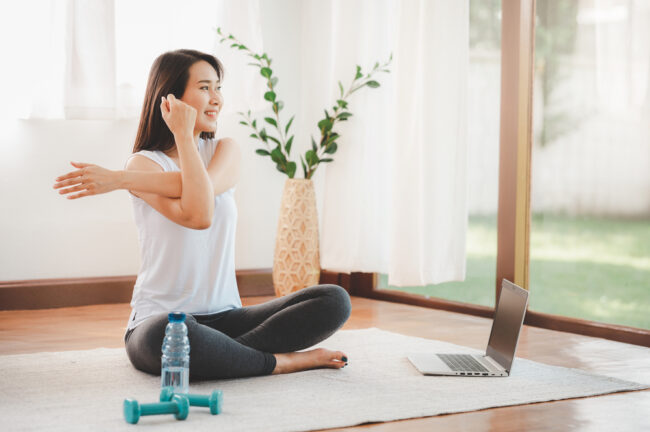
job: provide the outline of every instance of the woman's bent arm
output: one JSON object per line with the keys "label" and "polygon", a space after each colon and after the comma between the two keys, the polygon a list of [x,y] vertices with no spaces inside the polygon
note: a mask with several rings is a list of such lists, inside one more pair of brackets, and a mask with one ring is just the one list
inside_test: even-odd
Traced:
{"label": "woman's bent arm", "polygon": [[180,202],[180,206],[183,213],[187,213],[194,216],[192,218],[198,221],[199,226],[209,227],[212,221],[214,210],[214,204],[212,184],[200,156],[192,135],[186,134],[175,134],[174,136],[179,155],[182,184]]}

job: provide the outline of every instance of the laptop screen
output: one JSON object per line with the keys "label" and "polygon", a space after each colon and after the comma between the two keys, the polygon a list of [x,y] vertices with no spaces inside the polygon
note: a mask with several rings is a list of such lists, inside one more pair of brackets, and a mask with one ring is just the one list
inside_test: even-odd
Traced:
{"label": "laptop screen", "polygon": [[528,297],[528,292],[507,280],[503,279],[501,292],[495,314],[486,354],[495,360],[508,371],[510,371],[515,353],[519,335],[523,323]]}

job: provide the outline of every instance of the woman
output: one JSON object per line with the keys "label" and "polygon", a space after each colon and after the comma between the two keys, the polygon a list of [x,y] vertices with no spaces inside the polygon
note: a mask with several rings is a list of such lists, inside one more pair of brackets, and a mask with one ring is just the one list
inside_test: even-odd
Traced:
{"label": "woman", "polygon": [[129,190],[139,235],[142,260],[131,303],[132,311],[125,336],[126,349],[130,360],[137,369],[153,374],[160,374],[161,347],[169,311],[181,310],[187,313],[186,321],[191,348],[190,375],[192,379],[214,379],[285,373],[321,367],[342,368],[348,363],[343,352],[320,349],[298,352],[327,338],[343,325],[350,313],[350,298],[343,289],[332,284],[306,288],[288,296],[250,307],[242,307],[235,278],[234,257],[235,230],[237,213],[233,193],[239,173],[240,155],[238,147],[232,139],[215,140],[217,117],[224,104],[220,91],[224,68],[214,56],[191,50],[179,50],[166,53],[156,59],[151,70],[133,153],[123,171],[111,171],[95,165],[72,162],[77,170],[57,178],[54,187],[71,199],[123,189]]}

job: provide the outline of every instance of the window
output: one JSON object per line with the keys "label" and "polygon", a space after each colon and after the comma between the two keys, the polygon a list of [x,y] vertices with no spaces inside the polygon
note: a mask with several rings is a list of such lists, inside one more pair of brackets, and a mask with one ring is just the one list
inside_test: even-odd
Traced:
{"label": "window", "polygon": [[648,120],[650,112],[650,9],[645,2],[614,0],[606,2],[563,0],[537,2],[534,107],[534,141],[532,159],[530,278],[530,310],[577,318],[650,329],[650,124]]}

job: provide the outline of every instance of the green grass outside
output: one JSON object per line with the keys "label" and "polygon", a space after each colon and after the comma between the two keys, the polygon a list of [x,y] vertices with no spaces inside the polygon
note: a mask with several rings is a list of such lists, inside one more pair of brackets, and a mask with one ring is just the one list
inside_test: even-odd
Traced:
{"label": "green grass outside", "polygon": [[[650,330],[650,220],[626,220],[540,215],[533,215],[531,230],[530,303],[531,310],[609,323],[627,325]],[[388,287],[390,289],[493,307],[496,272],[496,216],[473,216],[469,218],[467,248],[467,265],[466,280],[419,287]],[[380,289],[387,286],[387,275],[380,275]]]}

